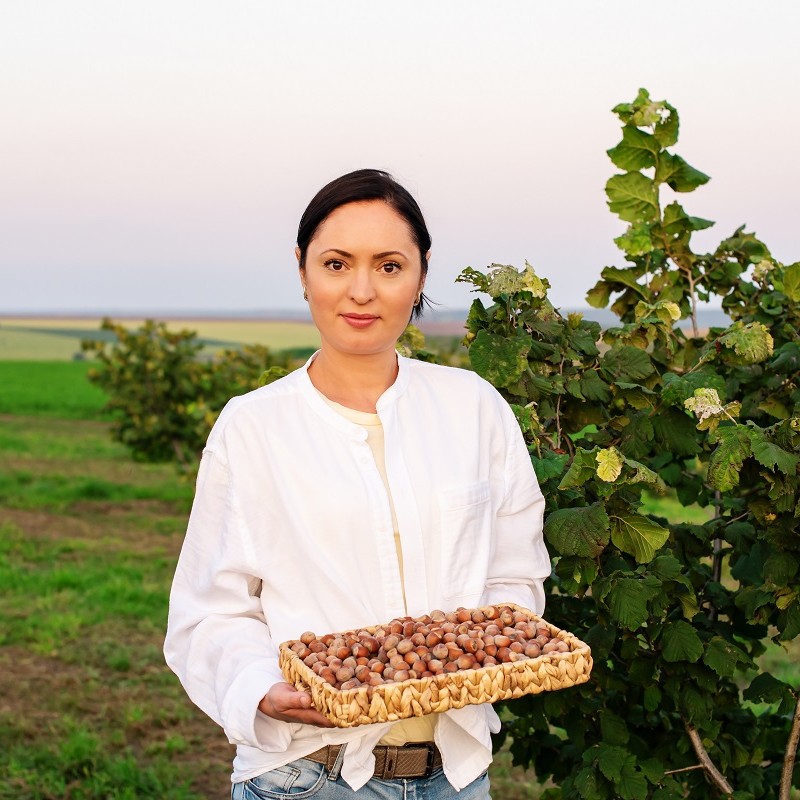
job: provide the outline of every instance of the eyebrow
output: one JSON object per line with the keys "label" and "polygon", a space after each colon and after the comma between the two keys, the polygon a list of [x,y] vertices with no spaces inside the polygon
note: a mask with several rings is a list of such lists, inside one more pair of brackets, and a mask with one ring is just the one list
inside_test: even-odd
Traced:
{"label": "eyebrow", "polygon": [[[373,254],[372,259],[378,259],[393,255],[398,255],[407,258],[402,251],[394,250]],[[333,252],[348,258],[353,258],[352,254],[346,251],[336,248],[329,248],[320,255],[330,252]]]}

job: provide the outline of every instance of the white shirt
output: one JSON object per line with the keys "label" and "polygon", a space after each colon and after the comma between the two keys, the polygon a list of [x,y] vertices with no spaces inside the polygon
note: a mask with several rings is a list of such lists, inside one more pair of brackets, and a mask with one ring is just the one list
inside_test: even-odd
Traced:
{"label": "white shirt", "polygon": [[[192,700],[223,728],[237,748],[232,781],[243,781],[308,754],[327,744],[348,743],[341,775],[355,791],[368,781],[374,769],[373,748],[391,722],[336,730],[274,720],[256,709],[272,684],[283,680],[277,661],[278,645],[309,630],[322,634],[381,624],[404,614],[403,587],[410,615],[509,601],[542,613],[544,606],[543,580],[550,574],[550,560],[542,539],[543,499],[515,415],[497,391],[475,373],[398,357],[398,377],[376,404],[385,434],[386,469],[400,532],[405,565],[402,587],[388,497],[362,428],[339,415],[316,393],[305,366],[277,382],[229,401],[211,432],[201,461],[194,504],[172,587],[165,655]],[[460,791],[491,763],[490,733],[499,730],[499,719],[489,703],[440,714],[435,736],[448,781]]]}

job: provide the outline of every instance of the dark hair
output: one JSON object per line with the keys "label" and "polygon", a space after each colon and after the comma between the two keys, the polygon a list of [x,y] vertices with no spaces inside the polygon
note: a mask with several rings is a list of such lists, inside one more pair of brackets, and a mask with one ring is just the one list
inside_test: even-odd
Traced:
{"label": "dark hair", "polygon": [[[426,276],[428,267],[426,256],[431,246],[431,238],[419,206],[411,194],[388,173],[374,169],[360,169],[339,177],[326,185],[315,195],[302,215],[298,228],[297,245],[300,251],[299,267],[304,269],[308,247],[319,227],[334,210],[348,203],[369,200],[382,200],[404,218],[420,251],[422,274]],[[431,303],[423,293],[413,309],[411,318],[417,318],[422,315],[424,303]]]}

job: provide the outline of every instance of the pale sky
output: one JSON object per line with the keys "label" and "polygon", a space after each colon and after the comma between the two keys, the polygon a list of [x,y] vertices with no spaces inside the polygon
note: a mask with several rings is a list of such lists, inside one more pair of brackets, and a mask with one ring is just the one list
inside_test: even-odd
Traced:
{"label": "pale sky", "polygon": [[710,248],[744,222],[763,238],[782,262],[798,261],[800,86],[800,4],[792,0],[677,0],[661,5],[638,0],[565,2],[440,0],[434,2],[215,0],[0,0],[0,312],[300,309],[303,305],[293,253],[299,216],[315,192],[330,179],[360,166],[388,169],[417,196],[434,239],[427,293],[445,308],[466,308],[472,296],[453,280],[463,267],[528,261],[554,285],[550,296],[558,306],[580,306],[604,265],[624,263],[612,240],[625,226],[607,210],[603,186],[615,170],[604,152],[620,139],[613,105],[633,100],[640,85],[679,108],[682,134],[675,151],[713,178],[707,186],[680,198],[689,213],[718,221],[700,242]]}

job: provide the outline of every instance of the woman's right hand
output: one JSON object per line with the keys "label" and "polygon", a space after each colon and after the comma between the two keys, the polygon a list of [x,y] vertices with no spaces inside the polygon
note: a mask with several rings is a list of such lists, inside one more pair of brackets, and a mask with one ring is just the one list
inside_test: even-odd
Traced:
{"label": "woman's right hand", "polygon": [[307,724],[330,728],[335,726],[325,716],[312,707],[309,693],[297,690],[294,686],[284,681],[273,685],[260,702],[258,708],[263,714],[272,718],[286,722]]}

